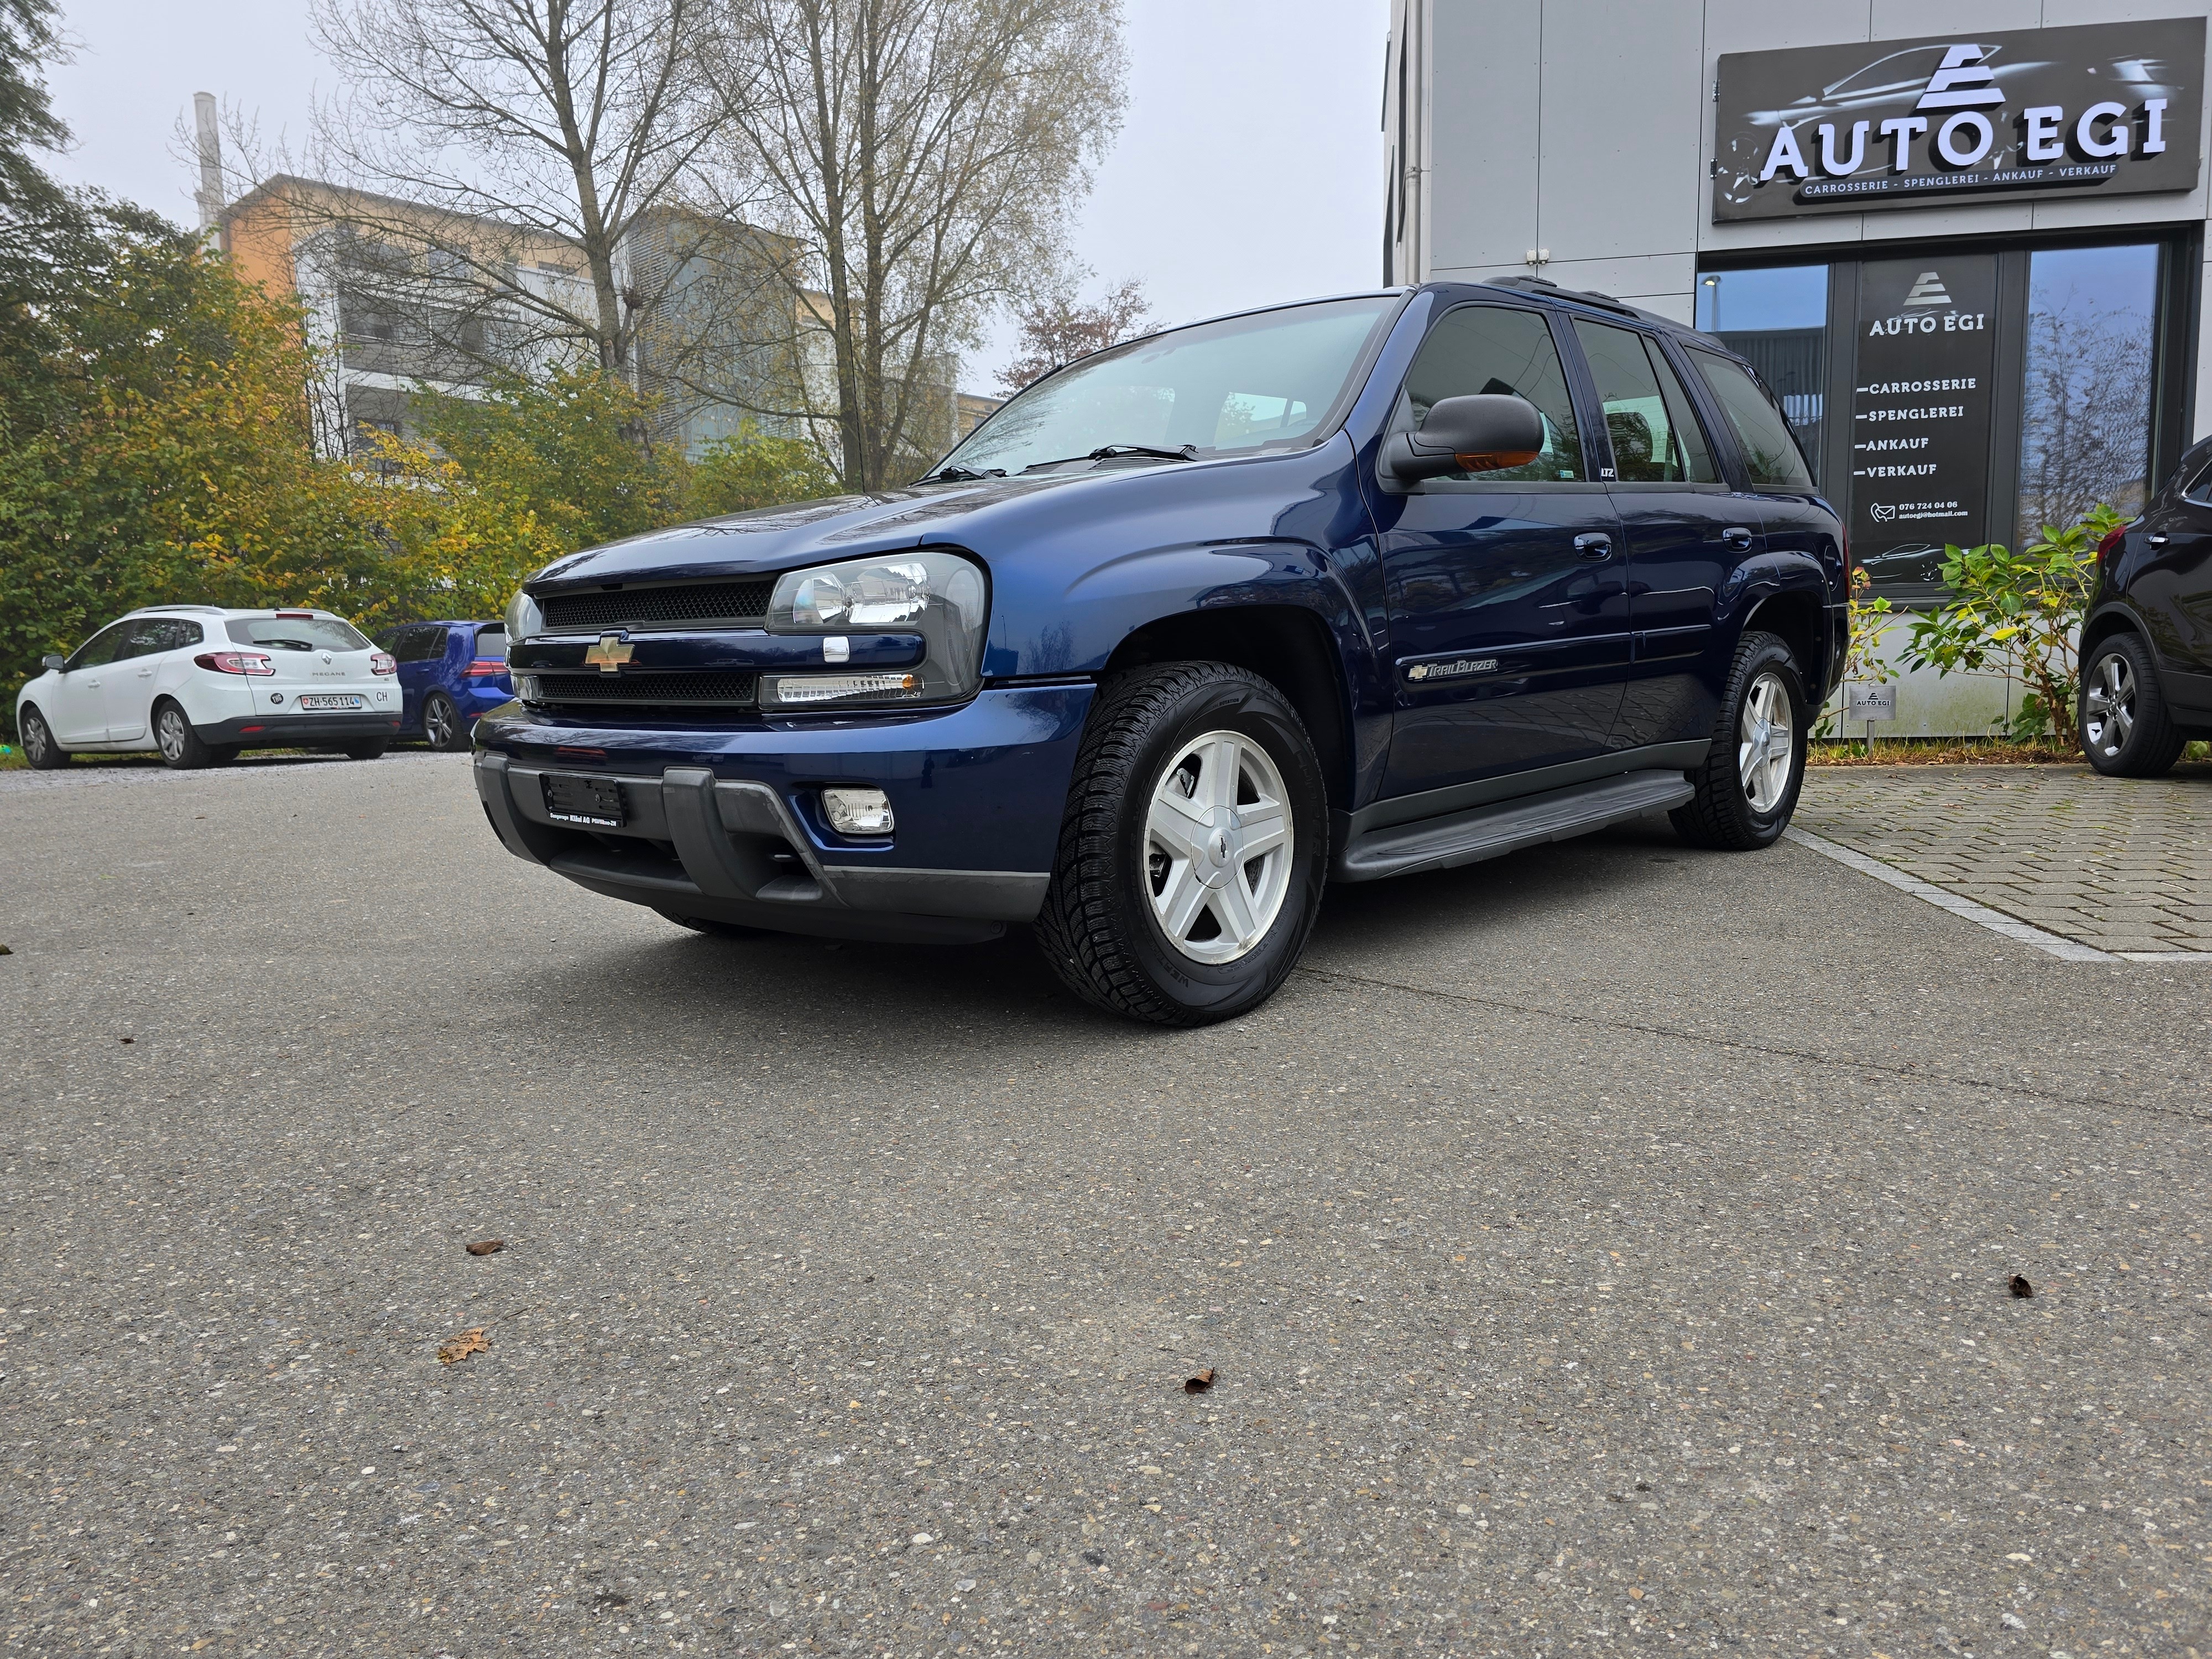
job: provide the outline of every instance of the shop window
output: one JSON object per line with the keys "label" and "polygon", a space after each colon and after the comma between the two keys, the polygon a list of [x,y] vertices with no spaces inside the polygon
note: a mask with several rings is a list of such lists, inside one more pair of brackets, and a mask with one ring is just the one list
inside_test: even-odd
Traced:
{"label": "shop window", "polygon": [[2047,525],[2065,528],[2100,501],[2130,517],[2141,510],[2147,489],[2150,453],[2159,246],[2150,245],[2039,250],[2030,258],[2016,535],[2024,544]]}
{"label": "shop window", "polygon": [[1780,401],[1817,479],[1821,454],[1826,368],[1829,267],[1815,264],[1707,272],[1700,276],[1697,291],[1698,327],[1717,337],[1752,364]]}

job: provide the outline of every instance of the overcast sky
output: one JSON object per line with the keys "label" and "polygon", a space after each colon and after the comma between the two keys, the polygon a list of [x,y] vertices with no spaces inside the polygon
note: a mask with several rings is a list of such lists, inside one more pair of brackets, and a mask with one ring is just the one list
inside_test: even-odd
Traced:
{"label": "overcast sky", "polygon": [[[1132,94],[1122,137],[1083,214],[1077,252],[1106,282],[1141,277],[1161,318],[1173,322],[1267,301],[1378,283],[1382,162],[1379,118],[1388,0],[1127,0]],[[64,0],[66,24],[80,48],[51,78],[58,110],[76,135],[76,148],[53,166],[58,177],[98,186],[191,222],[192,180],[170,154],[172,129],[196,91],[207,90],[257,116],[264,138],[303,138],[312,101],[331,88],[331,72],[308,43],[302,0]],[[994,349],[969,365],[968,383],[988,390],[1006,353]]]}

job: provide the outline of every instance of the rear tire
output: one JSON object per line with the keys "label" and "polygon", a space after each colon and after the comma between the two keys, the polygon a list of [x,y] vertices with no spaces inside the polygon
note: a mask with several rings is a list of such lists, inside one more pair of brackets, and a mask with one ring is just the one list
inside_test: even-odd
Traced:
{"label": "rear tire", "polygon": [[1145,669],[1109,684],[1090,716],[1076,763],[1054,870],[1034,933],[1047,959],[1073,993],[1099,1007],[1151,1024],[1192,1027],[1234,1018],[1265,1002],[1296,965],[1318,912],[1327,874],[1330,833],[1322,770],[1300,719],[1278,689],[1253,673],[1224,664],[1194,661]]}
{"label": "rear tire", "polygon": [[200,769],[216,763],[216,750],[201,740],[179,704],[167,700],[156,704],[153,711],[154,732],[159,751],[166,765],[174,769]]}
{"label": "rear tire", "polygon": [[425,742],[431,750],[441,752],[456,752],[470,747],[468,734],[459,712],[453,699],[441,690],[433,690],[424,698],[421,719]]}
{"label": "rear tire", "polygon": [[28,766],[36,770],[58,769],[70,764],[71,755],[59,746],[44,717],[34,705],[27,705],[22,711],[20,733]]}
{"label": "rear tire", "polygon": [[389,745],[388,740],[380,739],[345,744],[343,751],[351,759],[358,761],[370,761],[383,757]]}
{"label": "rear tire", "polygon": [[1786,828],[1797,801],[1804,774],[1808,707],[1800,672],[1788,645],[1772,634],[1752,630],[1741,639],[1705,762],[1688,776],[1696,792],[1692,800],[1669,815],[1680,838],[1691,845],[1723,850],[1754,850],[1771,845]]}
{"label": "rear tire", "polygon": [[235,761],[241,751],[241,744],[222,744],[219,745],[210,745],[209,751],[211,764],[217,766],[227,765]]}
{"label": "rear tire", "polygon": [[2185,748],[2187,737],[2172,724],[2154,659],[2146,641],[2136,633],[2124,632],[2109,637],[2099,645],[2083,676],[2077,714],[2077,734],[2082,751],[2094,769],[2106,775],[2148,778],[2168,772]]}

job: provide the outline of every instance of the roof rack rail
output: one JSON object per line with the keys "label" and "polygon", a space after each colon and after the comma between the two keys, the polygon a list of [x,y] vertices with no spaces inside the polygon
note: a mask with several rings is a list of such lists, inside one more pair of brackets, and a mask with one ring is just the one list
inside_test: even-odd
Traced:
{"label": "roof rack rail", "polygon": [[1501,277],[1487,279],[1487,285],[1503,288],[1539,290],[1559,297],[1633,317],[1640,314],[1636,308],[1613,296],[1595,291],[1567,289],[1546,278],[1532,275],[1514,274]]}

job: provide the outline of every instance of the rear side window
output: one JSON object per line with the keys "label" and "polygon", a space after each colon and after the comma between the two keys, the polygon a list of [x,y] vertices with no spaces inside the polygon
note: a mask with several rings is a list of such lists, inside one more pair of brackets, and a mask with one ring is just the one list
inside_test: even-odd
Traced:
{"label": "rear side window", "polygon": [[325,650],[349,652],[372,649],[371,642],[349,624],[337,618],[316,617],[277,617],[232,619],[226,625],[233,643],[270,649],[306,651]]}
{"label": "rear side window", "polygon": [[447,642],[447,632],[444,626],[436,624],[419,624],[399,631],[394,637],[392,648],[396,661],[412,662],[436,660],[445,656]]}
{"label": "rear side window", "polygon": [[1416,429],[1435,404],[1450,397],[1500,393],[1520,396],[1535,406],[1545,420],[1546,444],[1534,462],[1525,467],[1483,472],[1481,480],[1578,481],[1587,478],[1570,394],[1556,347],[1544,317],[1533,312],[1488,306],[1468,306],[1448,313],[1425,339],[1405,384],[1397,420],[1398,429]]}
{"label": "rear side window", "polygon": [[1719,479],[1707,444],[1678,381],[1652,342],[1637,331],[1577,319],[1573,325],[1598,389],[1611,443],[1617,481],[1640,483],[1716,483]]}
{"label": "rear side window", "polygon": [[193,620],[169,617],[140,618],[134,627],[125,654],[135,657],[159,653],[198,645],[204,641],[202,625]]}
{"label": "rear side window", "polygon": [[507,636],[502,626],[483,629],[477,635],[474,653],[477,659],[506,660],[507,654]]}
{"label": "rear side window", "polygon": [[1764,389],[1741,365],[1711,352],[1692,348],[1689,354],[1719,403],[1736,438],[1753,484],[1759,487],[1810,490],[1813,487],[1812,477],[1786,420]]}

